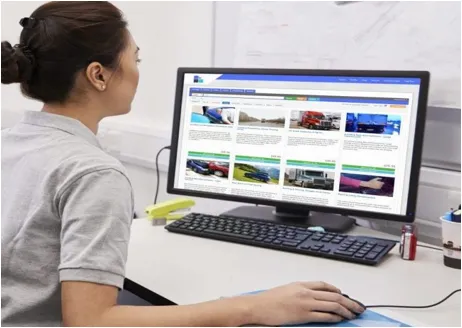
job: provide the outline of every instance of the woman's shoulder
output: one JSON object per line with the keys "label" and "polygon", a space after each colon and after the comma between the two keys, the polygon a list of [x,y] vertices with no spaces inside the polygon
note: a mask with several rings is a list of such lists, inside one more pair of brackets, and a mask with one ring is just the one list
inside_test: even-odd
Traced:
{"label": "woman's shoulder", "polygon": [[59,162],[55,162],[55,166],[53,170],[53,174],[62,187],[82,177],[93,174],[98,174],[102,172],[108,172],[112,173],[113,179],[126,179],[130,181],[126,170],[122,163],[116,158],[107,153],[102,149],[89,144],[87,145],[79,145],[79,147],[71,148],[61,154]]}

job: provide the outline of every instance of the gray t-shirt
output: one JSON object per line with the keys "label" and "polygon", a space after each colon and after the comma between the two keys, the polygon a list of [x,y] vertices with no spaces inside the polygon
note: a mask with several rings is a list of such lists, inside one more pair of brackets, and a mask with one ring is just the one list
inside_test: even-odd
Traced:
{"label": "gray t-shirt", "polygon": [[129,237],[134,205],[132,188],[122,164],[102,150],[95,135],[79,121],[67,117],[41,112],[27,112],[23,121],[14,127],[2,132],[1,232],[2,236],[1,247],[1,313],[3,326],[58,326],[62,324],[60,281],[82,281],[110,285],[121,288],[123,284]]}

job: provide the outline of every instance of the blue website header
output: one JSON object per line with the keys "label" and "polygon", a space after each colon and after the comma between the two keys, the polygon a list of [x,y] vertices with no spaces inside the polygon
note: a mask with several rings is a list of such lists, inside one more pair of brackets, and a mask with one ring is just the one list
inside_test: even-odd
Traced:
{"label": "blue website header", "polygon": [[[319,102],[332,102],[355,103],[387,104],[401,105],[405,105],[409,104],[409,99],[405,98],[396,98],[368,97],[337,96],[315,95],[298,95],[284,94],[262,93],[256,93],[256,90],[252,89],[241,89],[219,88],[189,88],[189,96],[197,96],[204,97],[213,96],[226,98],[227,95],[234,95],[251,96],[252,99],[258,99],[260,98],[268,100],[275,99],[270,97],[280,97],[280,100],[310,101]],[[226,99],[226,104],[230,104],[229,99]]]}
{"label": "blue website header", "polygon": [[350,83],[383,84],[395,84],[414,85],[418,85],[422,82],[420,78],[385,77],[357,77],[335,76],[313,76],[291,75],[269,75],[247,74],[223,74],[217,78],[217,80],[240,81],[260,81],[283,82],[313,82],[336,83]]}

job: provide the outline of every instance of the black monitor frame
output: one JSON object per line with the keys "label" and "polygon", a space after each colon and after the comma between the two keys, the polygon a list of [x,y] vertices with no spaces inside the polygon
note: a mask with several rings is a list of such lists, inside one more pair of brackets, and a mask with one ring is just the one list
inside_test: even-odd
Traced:
{"label": "black monitor frame", "polygon": [[[177,74],[172,134],[167,187],[167,193],[174,194],[221,200],[272,206],[279,208],[289,208],[295,211],[305,212],[312,211],[330,213],[351,216],[402,222],[413,222],[415,218],[420,170],[421,165],[423,142],[427,107],[430,73],[426,71],[405,71],[357,70],[315,70],[293,69],[267,69],[245,68],[219,68],[183,67],[178,69]],[[409,191],[406,210],[406,214],[402,215],[349,209],[325,206],[295,203],[277,200],[268,200],[249,197],[219,194],[193,190],[180,189],[174,186],[175,179],[178,147],[184,88],[184,78],[186,73],[201,74],[251,74],[274,75],[302,75],[317,76],[374,77],[417,78],[421,79],[417,108],[416,126],[409,184]]]}

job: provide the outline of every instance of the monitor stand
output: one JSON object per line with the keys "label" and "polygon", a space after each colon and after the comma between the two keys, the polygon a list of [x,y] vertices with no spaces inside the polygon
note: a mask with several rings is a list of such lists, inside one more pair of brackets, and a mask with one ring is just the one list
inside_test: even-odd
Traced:
{"label": "monitor stand", "polygon": [[323,227],[326,231],[339,233],[344,232],[353,227],[355,223],[355,219],[345,216],[327,213],[304,211],[296,210],[289,207],[285,207],[251,206],[241,206],[221,214],[221,216],[226,216],[248,218],[252,219],[267,220],[277,223],[307,226],[318,226]]}

